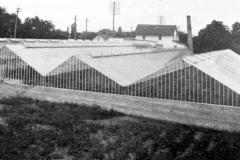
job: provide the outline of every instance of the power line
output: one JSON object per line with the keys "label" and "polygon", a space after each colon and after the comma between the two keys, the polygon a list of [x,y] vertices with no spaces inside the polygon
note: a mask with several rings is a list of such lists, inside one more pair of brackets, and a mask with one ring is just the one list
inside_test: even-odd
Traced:
{"label": "power line", "polygon": [[18,5],[17,12],[16,10],[17,14],[15,22],[15,27],[14,34],[14,38],[16,38],[17,27],[18,13],[19,13],[21,8],[20,9]]}
{"label": "power line", "polygon": [[89,22],[88,18],[85,20],[86,24],[86,40],[87,38],[87,23]]}

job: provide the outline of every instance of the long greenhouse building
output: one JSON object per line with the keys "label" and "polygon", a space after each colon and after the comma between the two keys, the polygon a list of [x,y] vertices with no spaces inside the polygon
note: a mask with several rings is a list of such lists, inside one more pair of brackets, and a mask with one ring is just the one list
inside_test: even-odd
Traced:
{"label": "long greenhouse building", "polygon": [[230,50],[225,50],[199,54],[192,55],[186,48],[179,48],[163,49],[157,50],[150,47],[138,47],[130,45],[99,45],[93,46],[58,44],[38,44],[24,43],[26,44],[5,45],[0,48],[0,77],[1,83],[59,88],[60,89],[79,90],[89,92],[96,92],[108,94],[115,94],[162,99],[200,103],[234,106],[240,106],[240,67],[240,56]]}

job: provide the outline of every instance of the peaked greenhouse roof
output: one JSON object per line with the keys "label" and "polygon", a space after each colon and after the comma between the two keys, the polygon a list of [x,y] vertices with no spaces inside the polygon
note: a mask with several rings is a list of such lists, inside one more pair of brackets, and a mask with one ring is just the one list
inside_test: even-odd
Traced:
{"label": "peaked greenhouse roof", "polygon": [[153,51],[150,49],[137,49],[134,47],[87,47],[65,48],[27,48],[22,45],[6,45],[5,47],[19,57],[43,76],[54,74],[53,71],[65,62],[70,60],[71,57],[83,62],[90,67],[100,72],[117,83],[122,86],[128,86],[154,73],[177,60],[182,60],[195,67],[221,83],[236,92],[240,94],[240,56],[230,50],[225,50],[205,53],[194,55],[190,55],[188,51],[183,49],[177,50],[178,49],[161,52]]}
{"label": "peaked greenhouse roof", "polygon": [[228,49],[228,50],[215,51],[192,56],[187,56],[183,58],[184,61],[192,65],[203,72],[220,82],[226,86],[239,94],[240,94],[240,56]]}
{"label": "peaked greenhouse roof", "polygon": [[159,52],[155,53],[137,54],[117,56],[98,58],[90,58],[85,56],[79,55],[75,55],[75,57],[102,73],[108,77],[122,86],[127,86],[132,84],[140,79],[145,77],[153,73],[162,68],[166,65],[184,56],[189,54],[186,50],[176,50],[178,51]]}
{"label": "peaked greenhouse roof", "polygon": [[166,65],[184,56],[189,55],[188,51],[183,49],[179,50],[175,49],[167,51],[161,52],[154,52],[148,49],[137,49],[134,47],[90,47],[68,48],[26,48],[21,45],[6,45],[6,47],[19,57],[43,76],[50,75],[51,72],[62,64],[70,58],[74,57],[85,63],[91,67],[97,70],[111,79],[120,85],[127,86],[152,73],[162,68]]}

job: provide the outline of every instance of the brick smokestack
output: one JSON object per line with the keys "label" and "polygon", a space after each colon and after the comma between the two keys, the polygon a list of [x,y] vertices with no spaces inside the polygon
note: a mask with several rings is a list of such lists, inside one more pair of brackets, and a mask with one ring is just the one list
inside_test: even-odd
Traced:
{"label": "brick smokestack", "polygon": [[193,45],[192,32],[191,21],[191,17],[189,16],[187,16],[187,30],[188,44],[188,48],[191,52],[192,54],[193,52]]}

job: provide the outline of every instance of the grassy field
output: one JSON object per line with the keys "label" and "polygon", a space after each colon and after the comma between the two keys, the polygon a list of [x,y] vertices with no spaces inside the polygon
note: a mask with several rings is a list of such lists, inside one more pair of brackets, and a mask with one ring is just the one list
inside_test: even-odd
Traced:
{"label": "grassy field", "polygon": [[0,159],[9,160],[43,159],[92,160],[160,160],[164,157],[176,160],[238,160],[240,156],[240,133],[232,133],[225,131],[218,131],[210,129],[184,125],[122,114],[112,110],[105,110],[96,105],[90,106],[64,103],[66,104],[53,103],[25,98],[14,97],[16,98],[4,98],[0,99]]}

